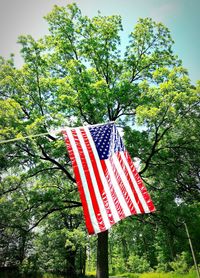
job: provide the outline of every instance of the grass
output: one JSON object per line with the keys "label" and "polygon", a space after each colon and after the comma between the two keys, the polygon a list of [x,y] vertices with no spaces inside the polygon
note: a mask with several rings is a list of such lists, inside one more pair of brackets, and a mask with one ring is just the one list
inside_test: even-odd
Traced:
{"label": "grass", "polygon": [[[120,274],[113,276],[108,276],[111,278],[197,278],[196,274],[195,272],[191,272],[186,274],[181,274],[175,273],[169,272],[171,273],[145,273],[141,274],[129,273]],[[65,278],[64,276],[48,274],[46,274],[41,278]],[[93,273],[91,274],[86,276],[86,278],[94,278],[96,277],[95,273]],[[12,277],[10,276],[1,276],[1,274],[0,273],[0,278],[5,278]],[[14,278],[16,276],[12,276]],[[28,276],[26,277],[28,278]]]}
{"label": "grass", "polygon": [[114,276],[110,276],[110,277],[117,278],[123,277],[132,278],[196,278],[196,272],[194,271],[192,271],[186,274],[181,274],[172,272],[166,273],[147,273],[139,274],[129,273],[119,274]]}
{"label": "grass", "polygon": [[[188,273],[184,274],[174,273],[176,272],[160,273],[152,272],[139,274],[133,273],[129,273],[117,274],[113,275],[113,274],[108,277],[113,278],[197,278],[196,273],[195,271],[191,271]],[[96,273],[94,270],[93,272],[89,272],[86,277],[88,278],[92,278],[96,277]]]}
{"label": "grass", "polygon": [[[110,278],[112,277],[113,278],[197,278],[197,275],[195,271],[193,270],[186,274],[181,274],[173,272],[165,273],[158,273],[154,272],[150,273],[144,273],[140,274],[132,273],[127,273],[112,275],[110,275]],[[42,276],[38,275],[37,277],[47,278],[65,278],[63,277],[65,276],[46,273]],[[94,271],[92,272],[87,272],[87,274],[86,278],[95,278],[96,276],[96,272]],[[0,273],[0,278],[16,277],[18,276],[13,275],[11,276],[6,274]],[[27,278],[29,277],[31,276],[27,276]],[[32,276],[35,277],[37,276]]]}
{"label": "grass", "polygon": [[192,271],[186,274],[172,273],[174,272],[164,273],[144,273],[139,276],[139,278],[195,278],[197,277],[195,272]]}

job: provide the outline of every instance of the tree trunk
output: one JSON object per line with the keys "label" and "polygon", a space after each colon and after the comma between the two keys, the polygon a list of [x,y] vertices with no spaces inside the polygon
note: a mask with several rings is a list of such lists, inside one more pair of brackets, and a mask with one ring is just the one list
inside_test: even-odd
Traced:
{"label": "tree trunk", "polygon": [[73,278],[77,277],[76,269],[75,265],[75,261],[76,251],[74,251],[70,250],[67,255],[67,266],[66,273],[67,277],[69,277]]}
{"label": "tree trunk", "polygon": [[79,257],[79,267],[78,274],[84,277],[85,277],[86,265],[86,247],[82,247],[80,248]]}
{"label": "tree trunk", "polygon": [[108,278],[109,273],[108,272],[108,231],[104,231],[106,232],[99,233],[98,236],[97,254],[97,278]]}

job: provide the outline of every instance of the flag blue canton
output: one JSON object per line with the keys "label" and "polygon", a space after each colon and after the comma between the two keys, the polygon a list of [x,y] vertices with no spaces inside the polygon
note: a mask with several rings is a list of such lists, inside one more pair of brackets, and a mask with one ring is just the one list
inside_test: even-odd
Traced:
{"label": "flag blue canton", "polygon": [[105,124],[107,125],[102,125],[90,127],[88,127],[96,147],[100,160],[108,159],[113,154],[111,153],[118,152],[126,150],[125,149],[121,138],[114,124]]}

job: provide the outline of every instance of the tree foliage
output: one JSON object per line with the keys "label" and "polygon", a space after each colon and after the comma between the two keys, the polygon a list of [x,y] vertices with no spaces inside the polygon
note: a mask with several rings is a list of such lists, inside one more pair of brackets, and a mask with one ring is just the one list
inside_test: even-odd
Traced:
{"label": "tree foliage", "polygon": [[[84,273],[86,256],[95,250],[94,244],[88,242],[85,232],[80,202],[71,167],[71,163],[60,135],[56,135],[52,130],[64,126],[73,126],[113,121],[123,128],[125,144],[132,157],[138,157],[142,160],[140,173],[156,205],[157,211],[154,215],[135,216],[125,220],[114,227],[110,234],[110,263],[112,270],[118,263],[121,271],[134,270],[139,272],[151,268],[162,267],[166,270],[178,264],[169,264],[180,254],[189,250],[182,221],[187,221],[191,233],[191,237],[195,242],[195,252],[200,256],[199,227],[200,216],[199,211],[199,142],[199,101],[200,83],[191,84],[189,77],[181,62],[172,50],[173,42],[169,30],[161,23],[157,23],[149,18],[139,19],[129,37],[129,42],[123,54],[121,50],[121,34],[123,30],[120,16],[103,16],[99,14],[92,18],[83,15],[75,3],[64,7],[55,6],[45,18],[49,26],[49,34],[36,41],[32,36],[20,36],[19,41],[24,62],[22,68],[16,68],[12,57],[8,60],[0,59],[0,140],[18,139],[20,140],[1,144],[0,161],[1,180],[0,195],[0,267],[15,266],[28,273],[35,270],[68,273]],[[35,137],[33,136],[44,132],[47,135]],[[140,265],[136,270],[135,261]],[[177,204],[181,199],[182,205]]]}

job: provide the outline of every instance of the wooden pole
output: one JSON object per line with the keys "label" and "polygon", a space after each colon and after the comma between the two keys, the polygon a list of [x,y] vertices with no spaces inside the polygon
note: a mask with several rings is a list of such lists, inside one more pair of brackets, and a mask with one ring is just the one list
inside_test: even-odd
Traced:
{"label": "wooden pole", "polygon": [[195,266],[197,274],[197,277],[200,278],[200,274],[196,260],[194,252],[192,243],[189,232],[187,225],[185,222],[183,222],[184,224],[188,239],[191,251]]}
{"label": "wooden pole", "polygon": [[97,254],[97,278],[107,278],[109,277],[108,264],[108,231],[106,231],[98,234]]}

